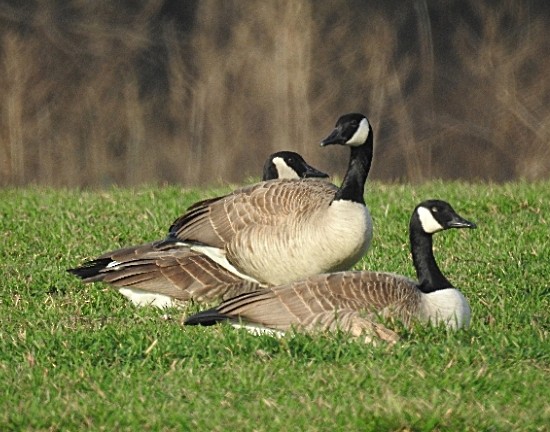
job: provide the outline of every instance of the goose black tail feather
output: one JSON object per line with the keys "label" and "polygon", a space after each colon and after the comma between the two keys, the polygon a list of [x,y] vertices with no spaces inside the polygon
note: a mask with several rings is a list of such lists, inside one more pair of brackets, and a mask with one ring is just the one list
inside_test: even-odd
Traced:
{"label": "goose black tail feather", "polygon": [[198,313],[193,315],[189,317],[185,320],[184,325],[194,325],[211,326],[222,322],[231,320],[230,316],[219,313],[216,308],[212,308]]}
{"label": "goose black tail feather", "polygon": [[84,263],[82,266],[76,268],[66,269],[69,273],[73,274],[86,281],[92,281],[90,280],[100,275],[101,270],[104,270],[109,264],[113,260],[110,258],[101,258],[95,260]]}

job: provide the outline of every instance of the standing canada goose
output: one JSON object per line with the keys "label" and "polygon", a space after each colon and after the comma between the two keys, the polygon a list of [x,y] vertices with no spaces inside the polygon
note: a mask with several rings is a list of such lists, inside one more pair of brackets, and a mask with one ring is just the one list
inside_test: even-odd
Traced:
{"label": "standing canada goose", "polygon": [[363,114],[351,113],[339,118],[332,133],[321,142],[322,146],[334,144],[349,146],[351,150],[347,171],[340,189],[327,182],[314,179],[268,181],[239,189],[225,196],[203,201],[194,205],[171,226],[169,236],[196,251],[202,253],[229,270],[248,277],[262,284],[276,285],[288,283],[315,274],[348,269],[360,259],[369,247],[372,237],[372,220],[363,196],[365,183],[370,169],[373,153],[373,132],[367,119]]}
{"label": "standing canada goose", "polygon": [[221,321],[229,321],[235,325],[258,329],[268,329],[285,332],[293,328],[306,331],[339,329],[357,336],[368,333],[390,340],[396,340],[392,333],[379,332],[375,320],[377,316],[395,318],[408,325],[415,319],[425,322],[440,323],[454,329],[468,326],[470,321],[470,307],[464,295],[450,283],[441,272],[434,258],[432,246],[432,234],[451,228],[476,228],[475,224],[459,216],[447,202],[436,200],[429,200],[421,203],[415,208],[410,221],[410,242],[414,266],[416,270],[418,281],[392,273],[353,271],[316,275],[293,283],[244,294],[224,302],[217,308],[202,312],[188,318],[185,324],[194,325],[211,325]]}
{"label": "standing canada goose", "polygon": [[[178,302],[193,300],[201,302],[231,298],[242,293],[259,289],[263,286],[246,276],[228,270],[201,253],[193,251],[190,247],[173,238],[167,239],[141,245],[128,247],[105,253],[96,259],[85,263],[81,267],[67,270],[82,279],[85,283],[100,281],[111,284],[138,306],[151,305],[168,308]],[[290,151],[280,151],[270,155],[264,164],[263,173],[263,181],[282,179],[327,178],[327,174],[311,166],[297,153]]]}

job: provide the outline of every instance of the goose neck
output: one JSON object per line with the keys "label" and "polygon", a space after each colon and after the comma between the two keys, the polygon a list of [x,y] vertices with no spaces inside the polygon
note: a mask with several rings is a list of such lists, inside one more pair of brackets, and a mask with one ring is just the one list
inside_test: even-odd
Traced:
{"label": "goose neck", "polygon": [[351,147],[348,168],[341,186],[335,196],[334,201],[339,200],[344,200],[356,202],[364,205],[364,188],[371,166],[373,154],[373,139],[371,132],[365,144],[355,147]]}
{"label": "goose neck", "polygon": [[419,287],[422,292],[428,293],[447,288],[451,288],[452,284],[447,280],[440,270],[434,257],[433,252],[433,244],[432,235],[423,232],[421,228],[411,223],[410,234],[411,251],[414,265],[419,283]]}

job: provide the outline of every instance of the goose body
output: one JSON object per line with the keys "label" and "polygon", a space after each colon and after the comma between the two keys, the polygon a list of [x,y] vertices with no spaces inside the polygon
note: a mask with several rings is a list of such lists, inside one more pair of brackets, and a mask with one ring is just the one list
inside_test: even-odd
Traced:
{"label": "goose body", "polygon": [[372,222],[370,214],[364,205],[344,200],[333,202],[337,188],[330,183],[309,179],[296,181],[286,180],[264,182],[238,190],[230,195],[195,206],[172,226],[170,235],[192,249],[199,251],[219,263],[222,256],[242,273],[263,284],[282,284],[318,273],[348,269],[360,259],[369,247],[372,237]]}
{"label": "goose body", "polygon": [[436,324],[443,323],[448,327],[454,329],[468,326],[470,321],[470,307],[465,297],[443,275],[437,265],[432,250],[432,235],[436,232],[451,228],[475,228],[474,224],[460,217],[447,202],[431,200],[419,204],[414,210],[410,224],[410,236],[411,248],[418,281],[397,274],[382,272],[352,271],[316,275],[285,285],[270,287],[225,301],[216,308],[197,314],[187,319],[186,324],[198,324],[209,325],[228,320],[237,326],[244,325],[284,332],[294,328],[307,331],[340,329],[357,336],[363,333],[369,333],[385,339],[395,340],[395,334],[375,323],[376,317],[395,318],[408,325],[414,320]]}
{"label": "goose body", "polygon": [[[178,237],[176,228],[180,230],[188,226],[183,222],[184,216],[171,226],[169,235],[166,239],[147,244],[112,251],[69,271],[79,277],[85,282],[103,281],[112,285],[137,305],[154,305],[160,307],[172,306],[181,301],[193,300],[203,302],[230,298],[241,293],[256,290],[266,285],[263,281],[250,276],[235,263],[229,261],[221,242],[214,237],[214,241],[206,241],[204,235],[197,236],[197,241],[189,240],[183,241]],[[297,196],[295,186],[308,182],[310,194],[317,191],[330,197],[334,197],[339,188],[324,181],[313,182],[309,177],[329,177],[325,174],[308,165],[299,154],[291,152],[279,152],[271,155],[264,166],[263,182],[257,185],[241,189],[241,202],[237,198],[233,203],[233,208],[237,210],[237,219],[240,210],[253,208],[258,202],[247,198],[256,189],[264,192],[272,190],[273,186],[281,184],[291,186]],[[187,214],[200,214],[209,202],[220,202],[227,197],[205,201],[192,206]],[[271,198],[269,211],[276,212],[288,207],[278,205],[276,198]],[[273,225],[266,224],[265,232],[271,231],[273,235],[281,236],[281,231],[273,229]],[[246,237],[241,231],[239,238],[247,244]],[[288,180],[280,177],[299,177],[301,180]],[[244,220],[253,220],[253,216],[243,214]],[[235,198],[239,197],[239,191],[229,195]],[[259,226],[262,221],[257,221],[250,226]],[[288,243],[291,248],[294,244],[292,238]],[[285,267],[280,265],[280,271],[286,271]],[[246,256],[240,260],[246,261]],[[300,204],[294,203],[295,208]]]}
{"label": "goose body", "polygon": [[225,196],[200,202],[194,205],[171,226],[169,236],[186,244],[192,249],[206,245],[210,249],[201,251],[217,263],[221,255],[237,269],[260,283],[273,285],[286,283],[319,273],[347,269],[361,258],[368,248],[372,239],[372,219],[363,197],[364,187],[372,161],[373,149],[373,134],[367,118],[361,114],[348,114],[339,118],[332,133],[322,141],[322,145],[336,144],[349,146],[351,150],[348,168],[340,189],[327,182],[314,179],[280,180],[265,182],[239,189]]}

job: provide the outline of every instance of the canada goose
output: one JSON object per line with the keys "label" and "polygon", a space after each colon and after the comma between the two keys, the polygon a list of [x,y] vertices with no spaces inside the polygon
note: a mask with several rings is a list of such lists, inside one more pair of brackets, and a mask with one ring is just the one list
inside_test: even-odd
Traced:
{"label": "canada goose", "polygon": [[[187,301],[193,299],[200,302],[230,298],[239,294],[261,288],[257,282],[235,272],[231,272],[202,254],[193,250],[173,237],[146,244],[128,247],[105,253],[96,259],[85,263],[80,267],[67,270],[87,282],[103,281],[118,288],[119,292],[128,297],[137,305],[154,305],[160,307],[167,307],[175,305],[175,301]],[[280,151],[270,155],[264,164],[263,181],[285,178],[325,178],[329,176],[311,166],[297,153],[289,151]]]}
{"label": "canada goose", "polygon": [[351,113],[339,118],[332,133],[321,142],[322,146],[333,144],[345,145],[351,148],[348,168],[340,189],[327,182],[315,179],[291,180],[278,180],[260,183],[239,189],[228,195],[196,203],[170,227],[169,237],[177,239],[195,251],[202,253],[231,271],[246,275],[259,283],[275,285],[288,283],[315,274],[348,269],[360,259],[369,247],[372,237],[372,220],[363,196],[365,183],[371,166],[373,151],[373,133],[367,118],[363,114]]}
{"label": "canada goose", "polygon": [[290,151],[282,151],[271,154],[264,164],[262,180],[285,179],[316,178],[328,178],[329,175],[309,165],[306,162],[300,154]]}
{"label": "canada goose", "polygon": [[454,329],[468,326],[470,321],[470,307],[464,295],[450,283],[441,272],[434,258],[432,246],[432,235],[438,231],[454,228],[476,228],[475,224],[459,216],[447,202],[436,200],[429,200],[421,203],[415,208],[410,221],[410,242],[414,266],[416,270],[418,281],[392,273],[353,271],[316,275],[293,283],[244,294],[224,302],[216,308],[201,312],[188,318],[185,323],[191,325],[209,325],[228,320],[236,326],[241,326],[287,332],[291,327],[307,331],[340,329],[356,336],[370,332],[379,337],[396,340],[391,333],[381,334],[375,320],[377,315],[396,318],[408,326],[414,318],[424,322],[441,323]]}

